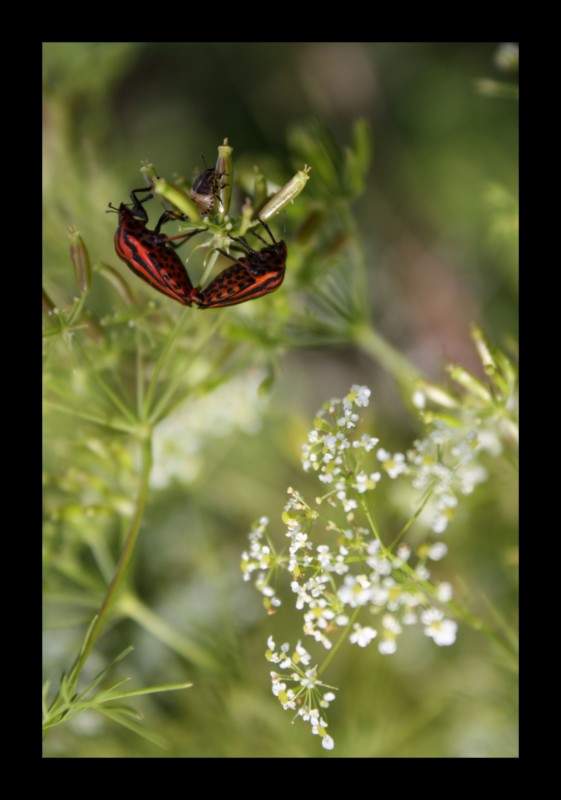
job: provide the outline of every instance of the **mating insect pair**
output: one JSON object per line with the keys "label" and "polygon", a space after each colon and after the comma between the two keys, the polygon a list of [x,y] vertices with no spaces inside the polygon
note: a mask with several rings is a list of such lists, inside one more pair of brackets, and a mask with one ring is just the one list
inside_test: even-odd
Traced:
{"label": "mating insect pair", "polygon": [[[147,228],[148,216],[143,204],[153,197],[149,189],[144,188],[131,191],[131,206],[121,203],[118,209],[109,204],[110,209],[118,213],[119,222],[115,237],[116,253],[132,271],[158,291],[187,306],[194,305],[202,309],[231,306],[266,295],[279,287],[283,281],[286,267],[287,249],[283,241],[277,242],[266,224],[262,222],[273,242],[269,245],[258,233],[251,232],[266,245],[259,251],[254,251],[245,239],[232,237],[244,254],[237,258],[220,251],[235,263],[219,274],[203,291],[193,286],[185,267],[175,251],[190,238],[205,229],[192,231],[178,236],[169,237],[161,232],[161,227],[171,219],[182,219],[180,215],[165,210],[153,231]],[[141,193],[149,193],[141,200],[137,197]]]}

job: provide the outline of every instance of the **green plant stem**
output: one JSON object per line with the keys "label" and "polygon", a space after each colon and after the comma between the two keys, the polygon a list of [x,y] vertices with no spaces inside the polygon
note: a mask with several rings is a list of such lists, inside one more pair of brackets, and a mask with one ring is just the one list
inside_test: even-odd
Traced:
{"label": "green plant stem", "polygon": [[45,404],[49,407],[62,413],[68,414],[92,423],[112,429],[117,431],[131,434],[136,432],[136,428],[123,423],[110,421],[91,413],[77,410],[60,403],[53,402],[49,400],[44,400]]}
{"label": "green plant stem", "polygon": [[144,394],[144,380],[143,371],[142,350],[140,329],[137,324],[136,329],[136,390],[137,412],[138,417],[141,418],[143,412]]}
{"label": "green plant stem", "polygon": [[79,319],[88,294],[87,290],[81,294],[75,307],[72,311],[66,322],[67,327],[71,327]]}
{"label": "green plant stem", "polygon": [[[162,418],[162,412],[166,407],[184,377],[184,371],[181,369],[175,379],[171,381],[168,387],[158,401],[149,418],[149,423],[154,424]],[[225,317],[221,315],[215,317],[199,341],[188,354],[188,357],[191,362],[199,355],[204,346],[224,321]]]}
{"label": "green plant stem", "polygon": [[156,363],[144,401],[143,412],[144,419],[148,418],[150,414],[154,393],[162,370],[171,356],[174,347],[189,317],[189,309],[184,309],[181,314],[174,330],[168,339]]}
{"label": "green plant stem", "polygon": [[328,655],[318,671],[318,677],[325,672],[325,671],[334,658],[337,652],[340,648],[342,644],[346,639],[362,607],[357,606],[351,616],[348,623],[343,630],[339,638]]}
{"label": "green plant stem", "polygon": [[152,466],[152,450],[151,439],[147,438],[142,443],[142,466],[139,489],[134,513],[124,545],[112,580],[108,587],[100,609],[87,635],[79,655],[70,673],[70,681],[72,685],[76,686],[80,673],[90,654],[93,646],[100,635],[126,575],[134,550],[137,540],[148,494],[150,473]]}
{"label": "green plant stem", "polygon": [[119,610],[121,611],[160,641],[169,647],[176,653],[188,661],[202,668],[216,671],[218,664],[209,653],[194,642],[178,632],[157,614],[146,606],[130,591],[121,596],[119,603]]}
{"label": "green plant stem", "polygon": [[392,552],[395,547],[418,518],[427,504],[433,493],[435,484],[433,483],[426,491],[422,499],[420,504],[415,512],[405,524],[390,545],[389,548]]}
{"label": "green plant stem", "polygon": [[220,254],[216,249],[211,253],[206,265],[199,283],[201,286],[205,284],[213,269]]}
{"label": "green plant stem", "polygon": [[421,373],[397,350],[384,339],[381,335],[377,333],[371,325],[366,324],[355,329],[354,340],[358,347],[365,353],[383,366],[406,389],[410,390],[415,383],[422,378]]}
{"label": "green plant stem", "polygon": [[76,339],[75,346],[83,360],[88,364],[92,375],[95,381],[103,392],[113,404],[129,421],[134,424],[136,420],[134,415],[123,401],[97,372],[89,357],[80,343]]}
{"label": "green plant stem", "polygon": [[[450,609],[456,618],[463,621],[475,630],[483,633],[491,639],[512,657],[513,653],[512,648],[491,628],[482,620],[456,601],[451,600],[446,603],[446,607]],[[400,561],[398,568],[418,585],[432,598],[436,596],[437,588],[428,581],[421,579],[408,563]],[[365,500],[361,500],[361,504],[374,536],[380,544],[384,555],[395,563],[396,557],[382,542],[378,529]]]}

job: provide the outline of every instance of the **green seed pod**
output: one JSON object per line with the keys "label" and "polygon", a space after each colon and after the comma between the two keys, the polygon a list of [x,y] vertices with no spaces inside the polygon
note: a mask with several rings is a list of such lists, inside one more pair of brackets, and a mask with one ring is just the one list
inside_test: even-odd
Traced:
{"label": "green seed pod", "polygon": [[51,299],[43,287],[42,294],[42,305],[43,313],[47,316],[52,315],[56,307],[54,303]]}
{"label": "green seed pod", "polygon": [[416,384],[416,388],[425,394],[430,400],[436,404],[446,408],[455,408],[458,404],[457,400],[439,386],[424,381],[420,381]]}
{"label": "green seed pod", "polygon": [[242,207],[242,217],[239,228],[238,235],[240,236],[244,236],[250,226],[254,213],[254,208],[251,202],[250,198],[246,198],[246,199]]}
{"label": "green seed pod", "polygon": [[88,292],[91,286],[92,278],[92,273],[90,260],[88,251],[77,229],[73,226],[69,226],[68,232],[70,243],[70,255],[74,268],[77,285],[81,294]]}
{"label": "green seed pod", "polygon": [[116,269],[104,263],[101,262],[95,265],[95,271],[104,277],[113,287],[127,305],[135,305],[135,298],[127,282]]}
{"label": "green seed pod", "polygon": [[491,402],[491,396],[487,388],[478,380],[465,369],[457,365],[450,365],[446,368],[452,379],[462,386],[473,395],[486,402]]}
{"label": "green seed pod", "polygon": [[164,179],[160,178],[155,180],[153,185],[154,193],[168,201],[188,217],[192,221],[201,221],[201,216],[199,210],[196,204],[187,194],[177,187],[170,184]]}
{"label": "green seed pod", "polygon": [[216,164],[216,173],[220,178],[220,200],[223,213],[228,214],[230,206],[231,200],[233,180],[233,161],[232,157],[233,149],[229,144],[227,138],[225,138],[222,145],[218,146],[218,156]]}
{"label": "green seed pod", "polygon": [[472,329],[471,333],[484,369],[488,375],[493,375],[496,370],[496,364],[491,352],[482,332],[478,327],[474,326]]}
{"label": "green seed pod", "polygon": [[294,201],[304,188],[309,178],[310,167],[304,165],[304,169],[300,171],[272,197],[268,201],[259,213],[260,219],[267,220],[281,211],[285,206]]}
{"label": "green seed pod", "polygon": [[152,185],[158,178],[157,172],[153,164],[149,162],[143,162],[140,171],[147,181],[149,185]]}
{"label": "green seed pod", "polygon": [[254,186],[254,206],[258,211],[267,200],[268,193],[267,190],[267,182],[265,177],[259,168],[254,166],[255,173]]}

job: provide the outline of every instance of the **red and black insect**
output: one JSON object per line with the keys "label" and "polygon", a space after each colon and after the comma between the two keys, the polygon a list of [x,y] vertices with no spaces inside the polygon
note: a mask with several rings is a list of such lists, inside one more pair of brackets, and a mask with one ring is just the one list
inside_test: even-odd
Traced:
{"label": "red and black insect", "polygon": [[261,221],[274,243],[269,244],[255,232],[250,231],[267,245],[259,251],[253,250],[244,238],[233,239],[241,245],[244,255],[237,259],[222,251],[224,255],[234,260],[234,264],[223,271],[200,293],[194,302],[201,308],[215,308],[236,305],[269,294],[278,288],[283,282],[286,268],[287,248],[284,241],[277,242],[267,225]]}
{"label": "red and black insect", "polygon": [[[242,303],[271,293],[283,283],[286,267],[287,249],[284,241],[277,242],[268,226],[261,220],[273,243],[268,243],[254,231],[250,231],[266,245],[259,251],[253,250],[245,238],[231,238],[244,253],[241,257],[235,258],[227,252],[219,251],[235,263],[223,271],[203,291],[193,286],[186,270],[175,250],[200,230],[191,231],[182,235],[167,237],[159,231],[168,220],[182,218],[173,212],[165,211],[161,216],[154,230],[147,229],[148,216],[142,204],[153,197],[149,189],[143,188],[131,191],[132,206],[121,203],[118,209],[110,205],[110,209],[119,214],[119,223],[115,236],[115,247],[117,254],[133,272],[155,289],[184,305],[190,306],[194,305],[202,309],[225,307]],[[142,192],[148,192],[143,201],[136,196]]]}
{"label": "red and black insect", "polygon": [[[166,211],[162,214],[154,230],[147,229],[148,215],[142,204],[153,197],[149,189],[143,188],[131,191],[132,206],[122,203],[117,210],[110,203],[110,209],[118,213],[119,223],[115,236],[115,247],[117,255],[123,260],[132,271],[158,291],[187,306],[197,302],[199,291],[193,287],[183,263],[174,250],[199,231],[194,231],[175,237],[168,237],[160,232],[162,225],[172,219],[179,219],[179,215]],[[142,201],[136,196],[142,192],[149,192]]]}

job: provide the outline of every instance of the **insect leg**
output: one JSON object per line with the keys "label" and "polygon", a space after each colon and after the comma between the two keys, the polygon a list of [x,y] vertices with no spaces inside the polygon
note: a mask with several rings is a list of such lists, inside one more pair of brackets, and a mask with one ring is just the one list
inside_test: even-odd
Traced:
{"label": "insect leg", "polygon": [[266,230],[271,238],[273,245],[277,243],[269,227],[261,218],[257,217],[257,218]]}
{"label": "insect leg", "polygon": [[239,242],[246,253],[251,254],[255,252],[248,243],[243,237],[234,237],[230,236],[230,240],[231,239],[236,242]]}
{"label": "insect leg", "polygon": [[[207,229],[196,229],[198,230],[191,231],[185,234],[181,234],[177,236],[169,237],[165,240],[165,243],[170,245],[173,249],[177,249],[187,242],[191,238],[195,235]],[[176,242],[173,240],[181,240]]]}
{"label": "insect leg", "polygon": [[[153,198],[153,194],[151,189],[146,187],[141,187],[141,188],[132,190],[130,194],[133,206],[132,210],[146,222],[148,221],[148,215],[142,204]],[[140,200],[136,195],[140,193],[148,193],[144,199]]]}
{"label": "insect leg", "polygon": [[255,236],[262,242],[267,246],[269,246],[269,243],[261,236],[255,231],[252,229],[249,231],[248,232],[253,234]]}

